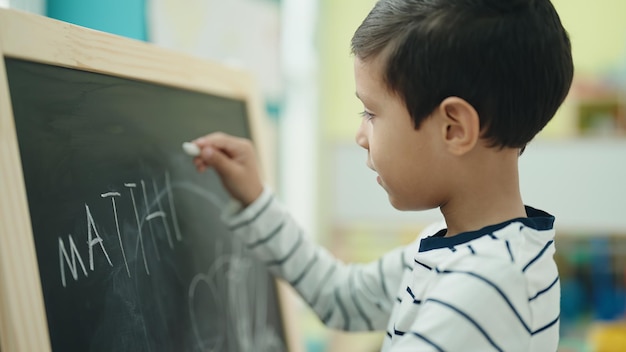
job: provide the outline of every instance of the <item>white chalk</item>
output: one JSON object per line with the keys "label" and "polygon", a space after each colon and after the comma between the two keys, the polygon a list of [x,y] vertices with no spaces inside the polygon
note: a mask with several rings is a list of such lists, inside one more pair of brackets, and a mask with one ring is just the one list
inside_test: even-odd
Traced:
{"label": "white chalk", "polygon": [[183,150],[189,155],[192,156],[198,156],[200,153],[200,149],[196,144],[189,142],[184,142],[182,145]]}

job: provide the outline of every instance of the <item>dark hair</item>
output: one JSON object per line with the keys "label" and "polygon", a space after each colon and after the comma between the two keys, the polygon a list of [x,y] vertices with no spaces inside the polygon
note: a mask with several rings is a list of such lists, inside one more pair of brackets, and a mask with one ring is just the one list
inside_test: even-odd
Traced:
{"label": "dark hair", "polygon": [[352,37],[352,53],[363,61],[385,54],[386,67],[384,79],[389,89],[403,97],[416,129],[446,97],[456,96],[464,99],[478,111],[483,136],[494,146],[523,148],[551,119],[567,95],[572,82],[573,68],[570,40],[550,0],[379,0]]}

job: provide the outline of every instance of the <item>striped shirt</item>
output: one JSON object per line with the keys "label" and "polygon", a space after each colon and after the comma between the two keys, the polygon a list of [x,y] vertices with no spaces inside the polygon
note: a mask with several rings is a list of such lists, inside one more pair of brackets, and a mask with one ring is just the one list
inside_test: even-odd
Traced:
{"label": "striped shirt", "polygon": [[345,264],[306,237],[296,223],[267,188],[256,201],[245,209],[232,208],[225,211],[223,218],[233,232],[243,240],[249,250],[275,275],[290,283],[328,327],[349,331],[387,330],[381,351],[557,351],[560,305],[560,291],[558,273],[554,259],[554,217],[540,210],[526,207],[528,217],[516,219],[451,237],[445,237],[444,223],[434,225],[424,230],[415,242],[387,253],[375,262],[364,264]]}

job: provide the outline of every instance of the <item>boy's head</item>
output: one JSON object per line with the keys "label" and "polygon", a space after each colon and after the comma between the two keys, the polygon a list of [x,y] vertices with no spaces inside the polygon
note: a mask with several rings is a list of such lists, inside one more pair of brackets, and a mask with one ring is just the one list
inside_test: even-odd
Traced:
{"label": "boy's head", "polygon": [[570,41],[552,4],[546,0],[380,0],[375,6],[357,30],[352,39],[352,50],[358,60],[366,62],[376,59],[383,60],[383,79],[388,89],[403,99],[416,129],[446,97],[459,97],[470,103],[479,115],[482,137],[493,146],[516,148],[523,148],[551,119],[569,91],[573,73]]}

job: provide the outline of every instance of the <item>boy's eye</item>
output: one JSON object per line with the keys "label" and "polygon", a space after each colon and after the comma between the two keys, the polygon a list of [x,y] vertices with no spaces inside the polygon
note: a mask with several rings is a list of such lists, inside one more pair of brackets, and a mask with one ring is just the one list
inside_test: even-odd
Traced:
{"label": "boy's eye", "polygon": [[365,110],[361,112],[360,111],[360,116],[366,118],[368,120],[372,119],[374,116],[373,114]]}

